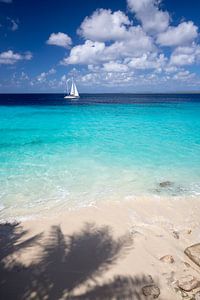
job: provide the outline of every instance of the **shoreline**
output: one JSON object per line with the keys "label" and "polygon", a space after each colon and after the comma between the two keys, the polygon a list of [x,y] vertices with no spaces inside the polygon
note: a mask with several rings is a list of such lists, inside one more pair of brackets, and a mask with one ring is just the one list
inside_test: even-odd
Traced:
{"label": "shoreline", "polygon": [[[66,270],[60,271],[65,261],[59,262],[59,255],[66,251],[63,247],[72,252],[66,268],[69,272],[66,279],[67,299],[97,299],[94,293],[101,293],[113,284],[126,285],[126,289],[128,284],[133,294],[141,293],[141,286],[151,284],[152,280],[160,289],[159,299],[169,300],[182,299],[183,292],[177,288],[177,282],[184,276],[193,276],[200,279],[200,270],[184,253],[185,249],[191,245],[200,242],[199,232],[200,228],[200,198],[178,201],[151,199],[144,199],[111,203],[111,202],[100,204],[95,207],[87,207],[72,211],[64,212],[57,215],[21,222],[14,230],[21,230],[25,232],[17,242],[24,242],[36,236],[39,240],[29,246],[21,249],[5,257],[7,261],[14,261],[30,270],[31,266],[44,263],[46,276],[53,280],[51,266],[57,269],[57,276],[61,279]],[[67,283],[69,279],[73,281],[73,272],[79,272],[79,268],[84,268],[81,272],[85,273],[91,267],[91,275],[79,283],[70,288]],[[160,261],[163,256],[173,256],[173,263]],[[136,287],[133,283],[135,278],[141,283]],[[47,266],[44,258],[51,254]],[[85,294],[94,296],[87,298],[80,298]],[[91,265],[91,261],[95,266],[94,271]],[[102,261],[98,261],[102,254]],[[83,264],[86,259],[88,264]],[[49,288],[45,293],[50,293]],[[52,293],[56,292],[53,288]],[[142,296],[146,299],[152,299]]]}
{"label": "shoreline", "polygon": [[[87,202],[78,204],[77,202],[73,203],[69,203],[65,200],[61,201],[55,201],[56,205],[52,206],[53,201],[50,206],[40,206],[36,211],[35,206],[27,208],[17,210],[16,207],[9,208],[9,213],[0,214],[0,224],[5,223],[20,223],[35,222],[42,219],[49,220],[61,217],[66,214],[74,213],[78,213],[81,211],[93,209],[95,210],[102,209],[104,210],[105,208],[121,206],[123,209],[128,207],[133,209],[141,203],[149,203],[156,204],[156,206],[159,202],[162,208],[167,202],[169,207],[175,205],[176,207],[180,203],[196,203],[200,202],[200,194],[192,195],[177,195],[157,194],[153,194],[141,195],[138,194],[134,195],[127,196],[122,199],[116,198],[111,198],[94,201]],[[4,211],[4,207],[1,208],[2,212]],[[32,210],[32,213],[29,212]],[[15,214],[13,213],[15,210]]]}

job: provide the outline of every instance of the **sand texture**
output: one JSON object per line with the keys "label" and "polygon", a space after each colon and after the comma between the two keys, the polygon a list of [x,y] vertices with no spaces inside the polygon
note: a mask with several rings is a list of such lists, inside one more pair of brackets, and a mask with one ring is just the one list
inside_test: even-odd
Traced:
{"label": "sand texture", "polygon": [[187,256],[184,252],[187,247],[200,242],[200,198],[181,199],[144,199],[120,202],[108,202],[100,205],[48,216],[37,218],[17,224],[0,224],[0,298],[5,299],[100,299],[160,299],[164,300],[189,299],[197,299],[200,288],[200,267]]}

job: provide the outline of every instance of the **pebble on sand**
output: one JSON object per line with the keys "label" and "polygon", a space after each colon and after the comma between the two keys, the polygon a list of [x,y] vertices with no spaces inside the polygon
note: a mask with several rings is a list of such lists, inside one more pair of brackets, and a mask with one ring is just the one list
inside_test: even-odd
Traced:
{"label": "pebble on sand", "polygon": [[181,277],[178,281],[178,287],[183,290],[187,292],[189,292],[199,287],[200,287],[200,281],[198,279],[191,275],[186,275],[188,276]]}
{"label": "pebble on sand", "polygon": [[153,285],[144,286],[142,289],[143,295],[147,297],[151,296],[154,299],[158,298],[160,294],[160,290],[156,285],[152,284]]}
{"label": "pebble on sand", "polygon": [[196,244],[195,244],[185,249],[184,253],[196,264],[200,267],[200,243]]}
{"label": "pebble on sand", "polygon": [[161,256],[160,261],[161,261],[165,263],[169,263],[170,264],[174,263],[174,259],[172,255],[166,255],[162,257]]}
{"label": "pebble on sand", "polygon": [[174,233],[172,233],[174,238],[179,239],[179,232],[175,231],[172,232]]}

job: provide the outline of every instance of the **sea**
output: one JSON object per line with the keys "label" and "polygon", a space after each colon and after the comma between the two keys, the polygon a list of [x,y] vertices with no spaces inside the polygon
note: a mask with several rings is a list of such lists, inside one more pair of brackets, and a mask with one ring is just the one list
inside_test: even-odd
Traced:
{"label": "sea", "polygon": [[133,201],[139,197],[154,197],[162,201],[169,197],[174,201],[180,201],[184,198],[200,197],[200,94],[82,94],[79,100],[65,100],[63,94],[0,94],[0,221],[15,220],[21,220],[51,213],[55,214],[67,210],[72,210],[108,201]]}

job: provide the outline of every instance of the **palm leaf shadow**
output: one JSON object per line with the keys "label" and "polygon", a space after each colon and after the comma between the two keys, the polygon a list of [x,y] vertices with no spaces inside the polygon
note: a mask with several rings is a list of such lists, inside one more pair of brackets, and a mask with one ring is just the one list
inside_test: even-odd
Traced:
{"label": "palm leaf shadow", "polygon": [[22,251],[27,250],[31,248],[37,244],[40,240],[42,238],[42,234],[39,234],[32,237],[24,240],[25,236],[28,232],[21,227],[18,223],[5,223],[0,225],[0,299],[6,300],[13,299],[23,299],[23,297],[30,288],[30,282],[33,282],[33,271],[32,267],[26,267],[21,263],[16,261],[13,255],[17,256]]}
{"label": "palm leaf shadow", "polygon": [[111,280],[107,282],[100,285],[97,285],[84,293],[80,295],[76,296],[69,297],[70,300],[108,300],[112,299],[117,300],[144,300],[151,299],[146,297],[141,293],[141,291],[142,287],[148,285],[152,285],[153,281],[151,277],[149,276],[139,276],[135,277],[129,276],[116,276]]}
{"label": "palm leaf shadow", "polygon": [[59,226],[53,226],[51,232],[50,236],[41,254],[40,261],[40,279],[44,284],[39,286],[37,294],[44,297],[47,293],[50,300],[51,299],[58,299],[63,295],[63,291],[69,293],[82,284],[84,284],[89,280],[94,280],[104,272],[108,270],[116,261],[121,255],[125,254],[130,247],[132,243],[129,236],[123,236],[118,239],[114,240],[109,227],[105,226],[97,228],[92,224],[86,224],[79,233],[75,233],[67,238],[65,238]]}
{"label": "palm leaf shadow", "polygon": [[[99,284],[98,281],[106,271],[107,271],[121,258],[123,258],[132,247],[132,240],[130,235],[125,235],[118,238],[113,237],[111,229],[107,226],[97,227],[93,224],[86,223],[80,231],[69,236],[65,236],[62,231],[60,226],[52,226],[49,236],[41,241],[42,235],[37,235],[20,243],[27,232],[22,229],[18,224],[6,224],[0,225],[0,246],[2,246],[0,257],[0,298],[6,300],[13,299],[17,300],[30,299],[47,299],[51,300],[62,299],[86,299],[90,300],[111,299],[144,299],[139,297],[137,288],[148,281],[143,278],[135,278],[123,276],[118,276],[103,284]],[[26,266],[22,263],[17,262],[13,260],[7,265],[4,259],[29,247],[33,247],[40,242],[41,250],[36,257],[33,258],[33,262],[30,266]],[[85,288],[86,292],[76,296],[80,286]]]}

